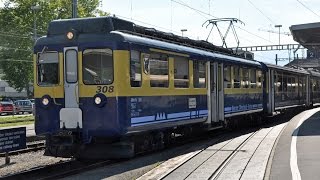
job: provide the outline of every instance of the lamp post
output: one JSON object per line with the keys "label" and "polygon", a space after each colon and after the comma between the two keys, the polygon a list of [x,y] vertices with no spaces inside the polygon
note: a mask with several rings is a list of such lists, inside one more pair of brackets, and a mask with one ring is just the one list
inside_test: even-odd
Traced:
{"label": "lamp post", "polygon": [[37,39],[37,31],[36,27],[37,29],[36,24],[37,19],[36,15],[36,11],[41,9],[41,7],[37,5],[33,6],[31,6],[31,10],[33,11],[34,19],[34,25],[33,29],[34,33],[34,43]]}
{"label": "lamp post", "polygon": [[279,28],[279,46],[280,44],[280,27],[281,29],[282,25],[275,25],[276,28]]}
{"label": "lamp post", "polygon": [[187,29],[181,29],[182,35],[183,38],[183,33],[187,31]]}

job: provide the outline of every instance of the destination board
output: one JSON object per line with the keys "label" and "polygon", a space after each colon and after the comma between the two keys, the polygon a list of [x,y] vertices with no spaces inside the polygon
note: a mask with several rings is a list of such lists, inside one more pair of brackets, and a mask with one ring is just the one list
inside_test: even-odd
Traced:
{"label": "destination board", "polygon": [[25,149],[26,147],[26,127],[19,127],[21,128],[16,128],[4,129],[0,130],[0,153],[1,153],[18,150],[21,149]]}

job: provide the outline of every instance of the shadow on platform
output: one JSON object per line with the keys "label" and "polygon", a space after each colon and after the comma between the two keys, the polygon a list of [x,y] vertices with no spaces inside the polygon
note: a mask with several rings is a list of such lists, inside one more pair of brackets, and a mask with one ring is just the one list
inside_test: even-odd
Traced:
{"label": "shadow on platform", "polygon": [[300,125],[299,132],[297,133],[296,132],[297,130],[296,128],[292,134],[293,137],[296,133],[298,136],[319,136],[320,134],[320,112],[317,112],[309,118],[307,119]]}

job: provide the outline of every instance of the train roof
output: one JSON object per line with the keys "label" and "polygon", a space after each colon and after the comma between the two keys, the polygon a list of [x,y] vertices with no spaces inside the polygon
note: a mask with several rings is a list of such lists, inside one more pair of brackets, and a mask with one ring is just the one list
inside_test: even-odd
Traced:
{"label": "train roof", "polygon": [[122,31],[127,33],[131,33],[138,34],[142,36],[146,36],[150,38],[160,39],[164,41],[169,41],[172,43],[181,44],[199,48],[205,49],[235,56],[244,58],[244,55],[238,55],[230,49],[217,46],[213,45],[213,44],[203,40],[195,40],[180,36],[170,33],[157,30],[153,28],[146,27],[138,25],[132,22],[128,21],[115,17],[109,16],[105,17],[77,18],[73,19],[53,20],[49,25],[47,33],[47,37],[51,37],[55,36],[64,35],[71,30],[82,35],[87,34],[97,34],[104,35],[108,34],[112,31]]}
{"label": "train roof", "polygon": [[255,66],[261,66],[260,62],[251,60],[249,60],[237,57],[212,51],[211,52],[206,49],[200,49],[181,45],[154,39],[152,39],[145,37],[118,31],[112,31],[111,34],[119,35],[123,38],[125,39],[123,40],[132,44],[148,46],[149,47],[158,48],[162,50],[164,50],[176,52],[186,54],[191,54],[197,56],[203,56],[209,58],[215,58],[219,60],[221,60],[225,62],[238,63],[250,65]]}
{"label": "train roof", "polygon": [[307,71],[311,74],[310,75],[317,77],[320,77],[320,72],[319,71],[309,70]]}
{"label": "train roof", "polygon": [[302,68],[295,68],[282,66],[278,66],[273,64],[265,63],[261,63],[263,64],[269,69],[281,70],[284,71],[297,73],[304,74],[308,74],[310,73],[306,70]]}

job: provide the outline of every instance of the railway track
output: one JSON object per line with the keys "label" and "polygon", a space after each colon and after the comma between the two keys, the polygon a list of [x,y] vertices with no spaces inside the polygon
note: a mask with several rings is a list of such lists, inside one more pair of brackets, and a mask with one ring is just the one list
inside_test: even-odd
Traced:
{"label": "railway track", "polygon": [[11,174],[2,178],[10,180],[23,179],[56,179],[65,177],[94,169],[101,167],[104,167],[115,163],[120,161],[114,161],[108,160],[104,161],[92,162],[83,162],[75,160],[68,160],[70,161],[65,161],[57,163],[52,165],[44,166],[33,169],[15,174]]}
{"label": "railway track", "polygon": [[[37,151],[45,149],[45,142],[43,141],[37,141],[35,142],[31,142],[27,143],[27,147],[26,149],[16,150],[18,151],[13,151],[9,152],[9,154],[10,156],[15,155],[31,152]],[[0,157],[5,157],[5,153],[0,153]]]}

